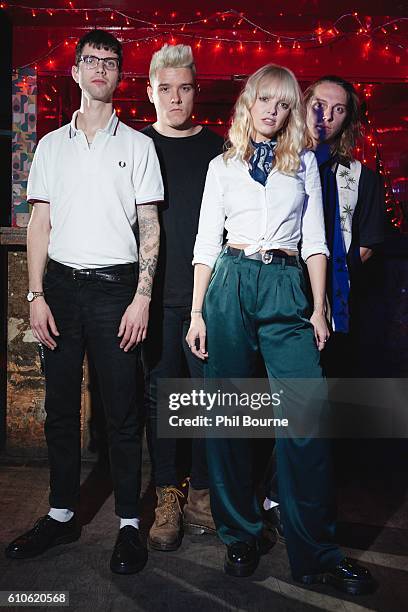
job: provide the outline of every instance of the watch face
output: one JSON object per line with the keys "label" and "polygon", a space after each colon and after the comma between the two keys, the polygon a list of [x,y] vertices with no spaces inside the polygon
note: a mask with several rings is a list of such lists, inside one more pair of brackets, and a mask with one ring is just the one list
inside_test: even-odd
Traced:
{"label": "watch face", "polygon": [[30,302],[32,302],[34,298],[34,296],[33,292],[29,291],[31,292],[28,292],[27,296],[27,300]]}

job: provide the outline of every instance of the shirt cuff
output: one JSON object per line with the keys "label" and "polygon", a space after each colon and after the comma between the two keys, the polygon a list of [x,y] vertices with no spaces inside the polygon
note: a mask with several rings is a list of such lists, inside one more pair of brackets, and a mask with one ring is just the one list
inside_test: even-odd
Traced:
{"label": "shirt cuff", "polygon": [[50,199],[48,195],[47,196],[43,195],[29,194],[31,195],[27,195],[27,202],[30,203],[34,201],[41,201],[45,202],[50,203]]}
{"label": "shirt cuff", "polygon": [[156,202],[162,203],[164,199],[164,194],[162,193],[154,196],[144,197],[145,198],[139,200],[136,195],[136,205],[145,204]]}
{"label": "shirt cuff", "polygon": [[302,248],[301,253],[302,260],[306,262],[309,257],[313,255],[320,254],[324,255],[328,258],[330,257],[330,253],[327,247],[325,246],[321,246],[317,247],[310,246],[312,247]]}
{"label": "shirt cuff", "polygon": [[358,246],[365,248],[372,248],[384,242],[384,237],[383,235],[381,236],[374,236],[367,240],[368,239],[361,239],[360,237],[360,245]]}
{"label": "shirt cuff", "polygon": [[192,261],[192,265],[199,264],[203,264],[207,266],[212,270],[213,269],[218,256],[214,258],[215,257],[207,256],[203,256],[199,255],[201,256],[195,256]]}

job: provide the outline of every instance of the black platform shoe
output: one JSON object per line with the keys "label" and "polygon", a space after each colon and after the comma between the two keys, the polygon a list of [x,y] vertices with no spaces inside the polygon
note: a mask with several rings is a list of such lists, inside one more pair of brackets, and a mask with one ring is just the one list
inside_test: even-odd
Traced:
{"label": "black platform shoe", "polygon": [[259,552],[256,545],[243,542],[234,542],[227,547],[227,549],[224,564],[224,571],[229,575],[237,577],[246,577],[252,575],[258,566],[259,560]]}
{"label": "black platform shoe", "polygon": [[110,565],[112,572],[122,574],[132,574],[141,571],[145,565],[148,559],[148,552],[141,542],[139,536],[139,530],[131,525],[128,525],[120,529],[112,555]]}
{"label": "black platform shoe", "polygon": [[20,559],[31,558],[41,554],[51,547],[76,541],[80,537],[82,528],[77,522],[75,515],[68,522],[62,522],[55,520],[48,515],[42,517],[37,521],[32,529],[17,538],[6,547],[5,554],[8,558]]}
{"label": "black platform shoe", "polygon": [[361,565],[356,561],[350,558],[345,557],[342,561],[333,568],[319,574],[313,574],[301,576],[294,579],[306,585],[319,583],[330,585],[339,590],[348,594],[357,595],[368,594],[374,592],[378,584],[371,575],[368,569]]}

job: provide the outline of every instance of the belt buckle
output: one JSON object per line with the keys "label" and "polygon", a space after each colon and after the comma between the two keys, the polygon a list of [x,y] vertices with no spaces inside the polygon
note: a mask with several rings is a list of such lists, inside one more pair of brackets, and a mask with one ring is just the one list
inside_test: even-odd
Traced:
{"label": "belt buckle", "polygon": [[75,280],[79,280],[84,277],[87,278],[91,277],[91,270],[87,269],[73,269],[72,275],[74,279]]}
{"label": "belt buckle", "polygon": [[272,262],[273,258],[273,253],[266,251],[262,253],[262,262],[265,264],[269,264]]}

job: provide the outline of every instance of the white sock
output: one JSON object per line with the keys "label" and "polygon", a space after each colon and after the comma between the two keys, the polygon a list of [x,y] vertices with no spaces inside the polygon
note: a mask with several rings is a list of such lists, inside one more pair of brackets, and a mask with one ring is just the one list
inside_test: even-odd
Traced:
{"label": "white sock", "polygon": [[51,507],[49,512],[48,513],[49,516],[55,520],[61,522],[68,522],[73,516],[74,514],[75,513],[68,509],[54,508]]}
{"label": "white sock", "polygon": [[278,506],[280,504],[266,497],[263,503],[263,507],[266,511]]}
{"label": "white sock", "polygon": [[120,529],[128,525],[135,527],[137,529],[139,529],[139,524],[140,520],[137,518],[120,518]]}

